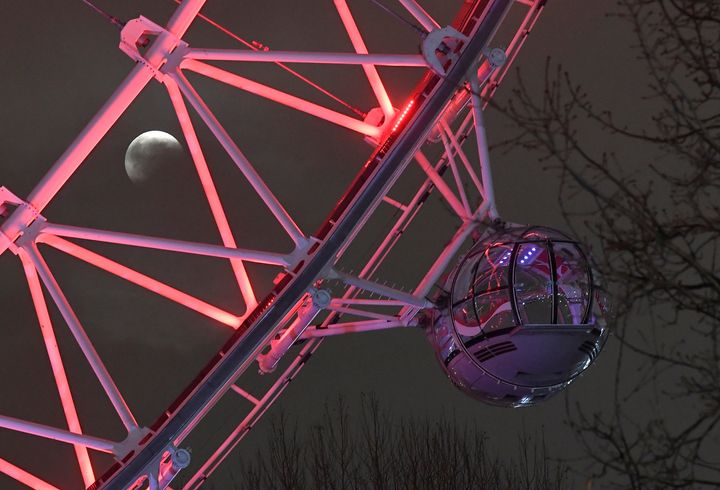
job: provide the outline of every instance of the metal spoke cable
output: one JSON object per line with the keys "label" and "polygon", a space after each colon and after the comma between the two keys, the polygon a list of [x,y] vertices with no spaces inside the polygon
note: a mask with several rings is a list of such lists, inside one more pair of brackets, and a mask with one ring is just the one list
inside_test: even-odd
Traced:
{"label": "metal spoke cable", "polygon": [[388,6],[380,0],[370,0],[372,3],[389,15],[407,26],[409,26],[420,34],[422,38],[426,37],[427,33],[423,28],[415,24],[404,17],[393,9]]}
{"label": "metal spoke cable", "polygon": [[[310,86],[339,103],[360,117],[365,118],[367,113],[352,105],[321,86],[307,77],[299,73],[281,62],[275,62],[273,63]],[[230,30],[202,13],[198,13],[198,17],[220,31],[254,51],[265,50],[266,46],[257,41],[249,42],[234,33]],[[182,0],[173,0],[175,3],[180,4]]]}
{"label": "metal spoke cable", "polygon": [[84,4],[103,17],[118,28],[121,29],[125,26],[125,22],[122,21],[118,18],[110,14],[97,6],[89,0],[82,0]]}

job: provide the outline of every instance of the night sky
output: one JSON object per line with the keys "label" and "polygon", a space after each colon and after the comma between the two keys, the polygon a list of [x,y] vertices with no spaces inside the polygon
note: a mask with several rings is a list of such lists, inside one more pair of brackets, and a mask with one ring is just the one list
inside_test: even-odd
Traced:
{"label": "night sky", "polygon": [[[3,96],[0,184],[24,198],[131,68],[133,63],[117,47],[118,31],[78,1],[15,2],[3,10],[0,92]],[[577,448],[567,427],[563,395],[534,408],[519,410],[492,408],[466,398],[445,379],[421,330],[359,334],[327,340],[279,403],[286,412],[300,416],[318,410],[320,403],[341,393],[355,401],[361,392],[373,392],[394,412],[411,416],[443,416],[453,413],[486,429],[501,453],[511,453],[521,429],[534,434],[543,429],[553,456],[574,456]],[[140,423],[149,425],[188,383],[230,334],[228,329],[50,249],[41,249]],[[134,186],[124,173],[123,158],[128,144],[138,134],[155,128],[182,137],[163,87],[153,81],[44,212],[54,222],[215,243],[218,239],[198,185],[181,172],[161,185]],[[189,78],[305,232],[315,231],[371,150],[355,134],[199,77]],[[644,87],[642,71],[629,49],[631,34],[624,24],[604,15],[614,3],[553,0],[546,8],[516,62],[528,86],[540,96],[547,56],[564,65],[597,101],[612,108],[634,103]],[[2,317],[0,351],[0,413],[63,427],[64,422],[18,259],[6,252],[0,259]],[[330,2],[269,2],[244,8],[239,1],[209,0],[203,11],[248,40],[256,39],[276,49],[346,51],[352,49]],[[564,227],[557,202],[558,180],[531,154],[512,151],[491,154],[500,214],[508,221]],[[91,249],[232,311],[244,308],[226,262],[91,243]],[[290,244],[217,143],[195,117],[196,126],[241,247],[287,251]],[[121,437],[122,428],[56,310],[51,313],[86,432],[110,438]],[[78,486],[71,449],[64,444],[32,441],[8,431],[0,431],[1,456],[61,486]],[[409,238],[403,255],[382,271],[388,281],[399,283],[415,276],[425,255],[436,247],[435,236],[454,229],[446,208],[436,202]],[[365,0],[349,1],[371,52],[415,52],[417,36]],[[360,68],[301,67],[301,71],[366,111],[374,104]],[[568,390],[571,398],[589,406],[601,406],[612,394],[615,343],[611,339],[601,360]],[[125,21],[141,13],[162,25],[173,10],[172,0],[97,1],[98,5]],[[237,71],[321,103],[326,100],[273,66],[242,68]],[[415,70],[380,70],[397,107],[401,105],[421,72]],[[235,43],[198,20],[186,39],[195,47],[235,47]],[[490,111],[486,121],[491,142],[505,139],[514,129]],[[427,8],[445,25],[452,20],[452,2],[439,1]],[[504,102],[517,80],[514,67],[495,97]],[[251,267],[263,290],[277,271]],[[246,441],[251,449],[263,438],[261,427]],[[607,136],[596,134],[596,148],[607,148]],[[0,476],[0,488],[15,488],[11,480]]]}

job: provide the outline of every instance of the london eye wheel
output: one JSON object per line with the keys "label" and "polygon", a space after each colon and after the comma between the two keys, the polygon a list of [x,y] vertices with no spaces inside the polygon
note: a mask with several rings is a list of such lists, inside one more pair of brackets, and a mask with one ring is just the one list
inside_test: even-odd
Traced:
{"label": "london eye wheel", "polygon": [[[394,328],[425,328],[444,370],[459,388],[480,399],[505,406],[530,405],[562,389],[594,360],[606,336],[604,300],[582,245],[550,229],[512,226],[500,218],[495,203],[483,113],[546,3],[542,0],[378,1],[298,2],[288,6],[231,6],[243,10],[243,25],[228,27],[221,21],[224,5],[213,12],[213,0],[182,0],[165,23],[142,15],[126,21],[105,15],[120,30],[119,49],[133,64],[128,75],[26,197],[8,187],[0,188],[3,291],[17,303],[5,320],[6,378],[19,394],[2,402],[0,470],[9,482],[34,488],[200,488],[295,377],[327,336]],[[168,150],[160,133],[145,133],[127,149],[128,176],[121,182],[105,160],[129,143],[127,136],[158,127],[181,136]],[[208,443],[203,424],[221,412],[226,431]],[[174,144],[184,147],[184,157],[149,177]],[[437,223],[432,208],[443,209],[443,223]]]}

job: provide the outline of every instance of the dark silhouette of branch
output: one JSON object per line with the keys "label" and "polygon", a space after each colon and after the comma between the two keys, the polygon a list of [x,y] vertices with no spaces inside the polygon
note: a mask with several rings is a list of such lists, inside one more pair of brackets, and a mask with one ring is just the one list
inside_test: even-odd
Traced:
{"label": "dark silhouette of branch", "polygon": [[[720,55],[720,3],[685,0],[620,0],[613,16],[634,30],[636,42],[632,47],[647,70],[648,94],[625,112],[599,108],[567,71],[547,60],[543,94],[534,94],[522,80],[507,102],[492,104],[518,127],[517,138],[504,143],[536,152],[545,165],[559,173],[562,190],[559,203],[570,225],[600,245],[599,264],[607,289],[615,293],[617,324],[614,337],[619,341],[614,398],[610,409],[591,411],[577,403],[568,403],[571,423],[585,446],[588,456],[598,462],[598,475],[621,488],[720,488],[720,283]],[[621,121],[638,119],[643,110],[651,112],[639,128]],[[603,139],[620,153],[595,150]]]}
{"label": "dark silhouette of branch", "polygon": [[528,437],[520,438],[517,458],[504,460],[489,454],[484,434],[476,428],[462,424],[452,417],[436,420],[393,417],[371,396],[363,399],[362,405],[351,410],[342,397],[332,404],[326,404],[321,416],[322,422],[304,431],[298,428],[297,422],[280,415],[271,420],[272,429],[265,447],[252,458],[240,459],[234,479],[237,489],[319,489],[323,490],[370,489],[455,490],[464,489],[505,490],[560,490],[569,488],[566,469],[563,464],[550,463],[544,445],[530,443]]}

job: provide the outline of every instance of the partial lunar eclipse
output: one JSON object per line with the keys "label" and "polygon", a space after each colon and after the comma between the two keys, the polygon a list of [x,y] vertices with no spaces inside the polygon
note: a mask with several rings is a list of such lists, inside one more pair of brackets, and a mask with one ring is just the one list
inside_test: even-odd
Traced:
{"label": "partial lunar eclipse", "polygon": [[141,185],[159,180],[167,180],[170,175],[179,171],[178,166],[182,164],[184,154],[182,146],[176,138],[170,134],[157,130],[151,130],[141,134],[132,141],[128,147],[125,156],[125,167],[127,175],[133,183]]}

